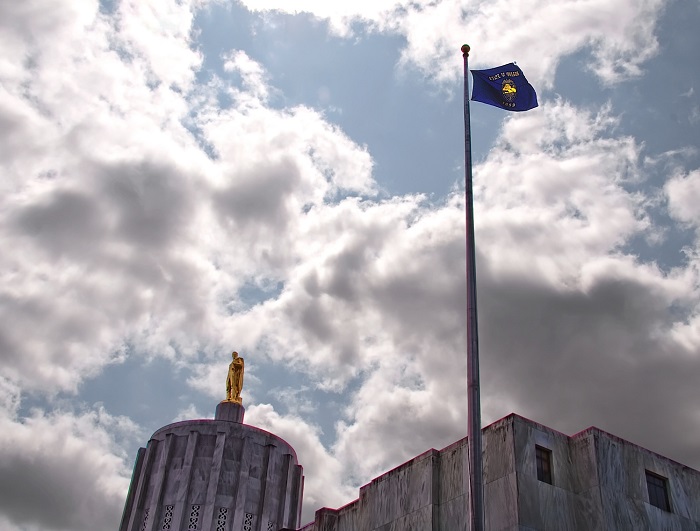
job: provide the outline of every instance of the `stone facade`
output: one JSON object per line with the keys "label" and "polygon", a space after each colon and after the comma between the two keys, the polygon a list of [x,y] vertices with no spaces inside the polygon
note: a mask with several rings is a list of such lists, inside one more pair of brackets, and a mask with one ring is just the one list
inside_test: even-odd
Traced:
{"label": "stone facade", "polygon": [[[242,423],[244,410],[239,404],[223,403],[217,407],[215,420],[197,420],[175,423],[156,431],[145,449],[140,448],[119,531],[191,530],[200,531],[468,531],[469,519],[467,439],[463,439],[439,451],[431,449],[361,487],[358,499],[338,509],[322,508],[316,512],[314,521],[299,529],[304,475],[292,447],[275,435]],[[589,428],[571,437],[516,415],[512,414],[483,429],[485,521],[487,531],[700,531],[700,472],[595,428]]]}
{"label": "stone facade", "polygon": [[[700,473],[594,427],[571,437],[513,414],[483,429],[485,521],[487,531],[653,531],[657,530],[700,531]],[[467,531],[469,520],[467,438],[438,451],[431,450],[384,474],[361,488],[358,499],[339,509],[322,508],[316,512],[314,521],[299,531]],[[648,476],[659,479],[669,504],[667,511],[649,502]],[[538,468],[539,453],[542,477]]]}
{"label": "stone facade", "polygon": [[195,420],[175,423],[164,427],[154,433],[146,447],[139,450],[119,531],[187,530],[192,531],[276,531],[282,527],[295,528],[299,525],[303,487],[303,473],[293,448],[279,437],[260,429],[243,424],[244,407],[233,403],[223,403],[218,406],[215,420]]}

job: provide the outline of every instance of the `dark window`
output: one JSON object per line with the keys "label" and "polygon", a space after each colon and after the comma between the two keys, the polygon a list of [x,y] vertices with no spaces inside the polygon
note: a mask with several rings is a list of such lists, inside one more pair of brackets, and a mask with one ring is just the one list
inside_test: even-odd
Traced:
{"label": "dark window", "polygon": [[545,448],[536,445],[536,456],[537,476],[538,480],[547,483],[552,484],[552,452]]}
{"label": "dark window", "polygon": [[665,511],[671,512],[668,492],[668,479],[646,470],[646,479],[649,498],[649,503]]}

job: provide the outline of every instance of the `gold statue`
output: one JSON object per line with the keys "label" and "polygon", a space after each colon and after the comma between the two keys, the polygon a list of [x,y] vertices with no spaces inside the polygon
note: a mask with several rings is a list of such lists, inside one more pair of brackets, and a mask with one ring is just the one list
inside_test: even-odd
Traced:
{"label": "gold statue", "polygon": [[226,384],[226,398],[223,402],[233,402],[238,404],[242,404],[241,392],[243,384],[244,368],[244,358],[239,357],[238,353],[234,351],[232,354],[232,361],[229,366]]}

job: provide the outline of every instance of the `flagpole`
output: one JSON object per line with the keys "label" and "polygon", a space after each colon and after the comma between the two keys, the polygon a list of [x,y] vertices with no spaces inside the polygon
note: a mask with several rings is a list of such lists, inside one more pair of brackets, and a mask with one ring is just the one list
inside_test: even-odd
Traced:
{"label": "flagpole", "polygon": [[466,229],[466,267],[467,289],[467,360],[468,398],[468,430],[470,527],[471,531],[484,531],[482,444],[480,398],[476,282],[476,270],[473,201],[471,146],[468,64],[469,45],[465,44],[461,47],[464,63],[464,115],[465,137],[465,207]]}

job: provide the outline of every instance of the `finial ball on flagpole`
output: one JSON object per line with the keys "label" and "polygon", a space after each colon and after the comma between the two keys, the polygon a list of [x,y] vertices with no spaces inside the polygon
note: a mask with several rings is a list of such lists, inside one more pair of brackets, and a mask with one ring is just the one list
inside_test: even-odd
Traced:
{"label": "finial ball on flagpole", "polygon": [[461,48],[462,53],[466,56],[468,56],[470,50],[470,46],[467,44],[463,44]]}

